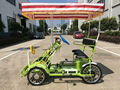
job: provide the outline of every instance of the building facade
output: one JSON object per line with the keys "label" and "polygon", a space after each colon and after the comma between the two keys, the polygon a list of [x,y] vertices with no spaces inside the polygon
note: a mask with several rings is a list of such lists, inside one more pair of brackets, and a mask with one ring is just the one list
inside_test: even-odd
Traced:
{"label": "building facade", "polygon": [[91,2],[89,3],[105,3],[105,9],[103,17],[116,17],[117,21],[120,22],[120,0],[87,0]]}
{"label": "building facade", "polygon": [[[120,0],[78,0],[78,2],[85,3],[104,3],[105,4],[105,8],[104,15],[103,14],[102,18],[109,17],[116,17],[118,23],[120,23]],[[79,27],[80,27],[83,21],[79,21]],[[120,27],[119,25],[119,29],[120,31]]]}
{"label": "building facade", "polygon": [[22,17],[21,10],[21,2],[29,2],[29,0],[0,0],[0,18],[4,24],[5,26],[4,32],[9,32],[9,24],[11,21],[15,21],[19,23],[20,23],[20,25],[26,28],[28,28],[32,31],[30,32],[34,32],[34,31],[36,27],[36,21],[29,20],[23,16]]}

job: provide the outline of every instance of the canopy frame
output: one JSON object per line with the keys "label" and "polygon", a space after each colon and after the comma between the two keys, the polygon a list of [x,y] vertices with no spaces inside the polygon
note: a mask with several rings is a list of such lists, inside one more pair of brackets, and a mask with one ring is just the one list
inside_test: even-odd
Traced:
{"label": "canopy frame", "polygon": [[[104,4],[100,3],[95,4],[85,3],[22,3],[22,13],[23,15],[31,20],[42,20],[46,19],[44,20],[48,19],[46,20],[53,19],[58,19],[56,20],[61,19],[82,19],[87,20],[89,17],[90,14],[90,18],[94,18],[103,14],[104,8]],[[51,18],[51,15],[53,15],[53,18]]]}
{"label": "canopy frame", "polygon": [[[97,18],[95,17],[100,16],[102,15],[104,11],[104,4],[100,3],[95,4],[85,3],[61,3],[57,4],[49,3],[22,3],[22,15],[30,19],[31,20],[51,20],[58,19],[56,20],[61,19],[78,19],[91,20],[93,18]],[[98,41],[100,34],[100,26],[101,22],[100,19],[101,17],[99,19],[98,34],[96,40],[97,41]],[[53,37],[53,31],[52,29],[51,31],[51,35],[52,41],[51,39],[52,44],[54,42]],[[90,23],[89,21],[89,26],[88,35],[87,37],[91,36],[90,35]],[[53,22],[51,22],[52,27],[53,26]],[[53,27],[51,28],[53,29]]]}

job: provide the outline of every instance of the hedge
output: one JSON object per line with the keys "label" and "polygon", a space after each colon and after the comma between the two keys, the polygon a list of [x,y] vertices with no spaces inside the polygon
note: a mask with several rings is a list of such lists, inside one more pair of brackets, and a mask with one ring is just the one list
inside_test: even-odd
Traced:
{"label": "hedge", "polygon": [[120,36],[116,36],[104,35],[105,34],[101,35],[100,36],[99,40],[111,42],[118,44],[120,44]]}
{"label": "hedge", "polygon": [[[109,31],[108,31],[106,32],[101,34],[99,38],[99,40],[110,42],[118,44],[120,44],[120,31],[115,31],[117,32],[113,31],[115,32]],[[92,31],[90,34],[90,38],[96,39],[97,35],[97,32],[96,31]]]}
{"label": "hedge", "polygon": [[32,35],[22,36],[18,34],[13,33],[9,34],[11,33],[1,33],[0,36],[0,48],[1,48],[14,44],[19,43],[25,41],[30,40],[34,37]]}

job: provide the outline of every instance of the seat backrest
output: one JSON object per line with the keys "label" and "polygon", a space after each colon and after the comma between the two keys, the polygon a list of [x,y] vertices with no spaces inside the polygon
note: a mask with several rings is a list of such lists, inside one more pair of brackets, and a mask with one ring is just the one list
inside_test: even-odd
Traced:
{"label": "seat backrest", "polygon": [[96,45],[96,40],[88,38],[84,38],[82,42],[82,44],[90,46],[92,48],[94,48]]}

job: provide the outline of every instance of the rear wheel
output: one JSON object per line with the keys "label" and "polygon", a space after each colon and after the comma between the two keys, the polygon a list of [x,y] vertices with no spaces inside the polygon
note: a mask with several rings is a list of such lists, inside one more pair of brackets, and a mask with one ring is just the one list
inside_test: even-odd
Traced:
{"label": "rear wheel", "polygon": [[99,82],[100,78],[101,80],[102,74],[101,69],[96,65],[95,65],[91,64],[93,65],[88,65],[83,68],[82,73],[83,74],[92,74],[92,76],[90,76],[82,77],[83,81],[89,84],[94,84],[98,82]]}
{"label": "rear wheel", "polygon": [[36,67],[31,69],[30,70],[27,75],[27,80],[28,78],[29,83],[35,86],[36,86],[40,85],[44,83],[46,78],[46,73],[43,69]]}

